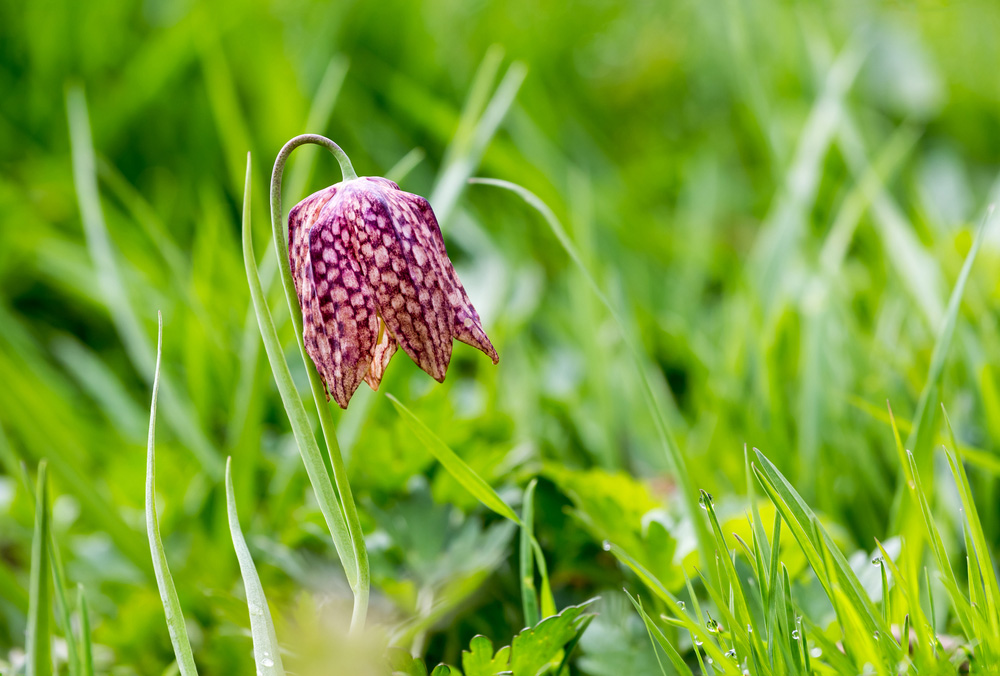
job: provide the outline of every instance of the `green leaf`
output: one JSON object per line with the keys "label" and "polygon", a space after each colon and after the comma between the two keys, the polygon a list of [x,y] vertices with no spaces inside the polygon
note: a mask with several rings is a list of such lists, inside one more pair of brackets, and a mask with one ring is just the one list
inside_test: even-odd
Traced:
{"label": "green leaf", "polygon": [[642,392],[667,458],[681,487],[686,510],[694,527],[699,550],[703,561],[707,563],[711,559],[712,539],[702,520],[698,518],[698,494],[682,452],[675,439],[665,413],[668,404],[660,401],[654,388],[652,370],[647,358],[641,351],[616,310],[599,285],[557,217],[547,204],[536,195],[522,186],[503,180],[484,178],[470,178],[469,182],[502,188],[515,193],[540,213],[559,243],[579,269],[596,296],[608,311],[630,351],[642,380],[643,387]]}
{"label": "green leaf", "polygon": [[47,462],[41,461],[38,467],[34,528],[32,540],[29,587],[29,604],[26,633],[26,676],[47,676],[52,673],[50,621],[51,605],[49,580],[50,512],[48,502]]}
{"label": "green leaf", "polygon": [[244,262],[253,304],[262,338],[275,381],[297,445],[321,511],[330,531],[333,542],[344,568],[349,583],[353,589],[357,588],[359,572],[353,544],[342,509],[314,435],[313,430],[301,398],[294,384],[262,287],[253,250],[250,211],[250,193],[251,173],[250,158],[248,154],[243,210],[242,237]]}
{"label": "green leaf", "polygon": [[[973,551],[968,552],[970,558],[975,556],[981,575],[985,581],[984,590],[985,601],[982,610],[986,613],[990,628],[988,635],[981,637],[995,655],[1000,654],[1000,586],[997,581],[996,569],[990,556],[990,549],[984,533],[978,510],[964,466],[955,452],[946,449],[946,455],[956,484],[973,545]],[[942,405],[942,411],[953,449],[958,449],[953,429],[947,413]]]}
{"label": "green leaf", "polygon": [[153,383],[148,436],[145,499],[145,511],[147,532],[152,556],[155,576],[166,618],[167,626],[181,676],[196,676],[197,672],[183,614],[162,543],[158,523],[155,501],[155,433],[157,398],[162,348],[162,315],[158,314],[158,338],[156,364]]}
{"label": "green leaf", "polygon": [[[66,95],[74,179],[88,250],[92,260],[101,293],[130,361],[139,373],[146,377],[153,366],[154,356],[148,340],[128,293],[128,287],[119,269],[101,206],[97,180],[95,156],[86,101],[83,89],[78,86],[71,86]],[[164,378],[163,386],[164,412],[168,423],[185,445],[194,453],[206,472],[216,478],[222,478],[222,463],[213,446],[203,432],[190,400],[184,397]]]}
{"label": "green leaf", "polygon": [[284,671],[280,654],[280,650],[266,597],[246,542],[240,527],[232,482],[231,467],[231,457],[226,462],[226,489],[227,509],[230,531],[243,579],[249,613],[256,669],[259,676],[284,676]]}
{"label": "green leaf", "polygon": [[519,568],[521,583],[522,603],[525,625],[530,627],[538,623],[539,619],[538,599],[535,586],[534,577],[533,552],[531,546],[534,515],[533,505],[534,493],[538,479],[532,479],[525,490],[522,505],[522,521],[519,552]]}
{"label": "green leaf", "polygon": [[[777,469],[759,450],[754,449],[761,468],[754,467],[760,482],[790,528],[805,553],[831,601],[836,602],[837,586],[865,624],[864,631],[871,635],[876,631],[886,636],[891,636],[891,629],[882,619],[844,556],[812,511],[783,475]],[[894,651],[886,642],[887,647],[895,658],[901,657],[898,645]],[[827,575],[827,564],[831,569]]]}
{"label": "green leaf", "polygon": [[567,607],[557,615],[545,619],[536,626],[527,628],[515,637],[511,645],[511,654],[510,667],[514,676],[535,676],[546,665],[577,635],[581,618],[589,605],[593,603],[593,599],[579,605]]}
{"label": "green leaf", "polygon": [[477,635],[470,641],[470,650],[462,652],[462,667],[466,676],[494,676],[507,671],[510,655],[510,646],[505,646],[494,654],[492,642],[486,636]]}
{"label": "green leaf", "polygon": [[423,661],[414,657],[408,652],[399,648],[390,648],[388,656],[391,672],[394,676],[398,675],[409,676],[427,676],[427,672],[426,667]]}
{"label": "green leaf", "polygon": [[477,474],[451,449],[404,405],[392,395],[387,395],[397,410],[427,449],[460,484],[486,507],[517,524],[522,525],[520,518],[500,497],[488,483]]}
{"label": "green leaf", "polygon": [[[673,666],[675,672],[684,676],[693,676],[693,674],[676,649],[645,611],[640,600],[625,591],[626,594],[645,624],[646,628],[655,650],[657,646],[665,653]],[[660,667],[662,673],[666,676],[666,672],[661,662]],[[659,653],[657,652],[657,659],[659,662]]]}
{"label": "green leaf", "polygon": [[84,587],[81,583],[78,587],[78,607],[80,615],[80,644],[82,648],[82,672],[83,676],[94,676],[94,670],[92,646],[90,623],[89,610]]}

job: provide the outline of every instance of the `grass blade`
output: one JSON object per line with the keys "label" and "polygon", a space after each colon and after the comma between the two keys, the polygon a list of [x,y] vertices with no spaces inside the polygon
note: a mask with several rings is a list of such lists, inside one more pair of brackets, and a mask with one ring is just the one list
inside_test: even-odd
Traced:
{"label": "grass blade", "polygon": [[156,366],[153,381],[148,438],[145,501],[145,511],[147,531],[152,557],[155,576],[166,618],[167,626],[181,676],[196,676],[197,672],[183,614],[161,540],[155,502],[155,432],[156,414],[162,344],[162,316],[158,314],[158,340]]}
{"label": "grass blade", "polygon": [[387,395],[397,410],[427,449],[458,482],[487,508],[521,526],[524,525],[519,517],[500,497],[488,483],[477,474],[451,449],[404,405],[392,395]]}
{"label": "grass blade", "polygon": [[81,583],[78,587],[78,606],[80,617],[80,643],[82,650],[82,662],[81,667],[83,676],[94,676],[94,669],[89,610],[84,588]]}
{"label": "grass blade", "polygon": [[519,570],[521,582],[522,605],[526,627],[533,627],[539,622],[538,600],[534,580],[533,553],[531,547],[532,532],[534,519],[533,501],[538,479],[532,479],[525,490],[522,507],[522,522],[520,535],[519,558]]}
{"label": "grass blade", "polygon": [[243,211],[242,238],[244,261],[257,321],[274,378],[296,442],[319,505],[352,588],[357,585],[357,566],[344,515],[336,495],[301,398],[295,386],[277,334],[273,320],[264,295],[253,251],[250,212],[250,182],[251,176],[250,159],[248,155]]}
{"label": "grass blade", "polygon": [[240,527],[232,481],[230,457],[226,465],[226,489],[227,509],[230,531],[242,575],[249,613],[256,669],[259,676],[284,676],[279,647],[267,600],[252,558]]}
{"label": "grass blade", "polygon": [[656,649],[657,645],[664,651],[673,666],[675,672],[684,676],[693,676],[692,671],[683,660],[680,655],[661,630],[653,621],[646,612],[638,598],[632,596],[626,589],[626,594],[645,624],[649,636],[654,645],[654,649],[661,672],[666,676],[666,672],[663,668],[662,662]]}
{"label": "grass blade", "polygon": [[26,632],[26,676],[47,676],[52,673],[50,621],[51,604],[48,572],[50,552],[50,516],[48,498],[47,463],[43,460],[38,467],[34,528],[32,541],[29,589],[29,607]]}
{"label": "grass blade", "polygon": [[[72,153],[74,179],[88,250],[92,259],[98,284],[113,322],[128,356],[137,372],[145,378],[153,368],[154,355],[127,293],[128,286],[124,282],[115,257],[100,203],[93,146],[86,101],[82,88],[74,86],[67,91],[67,105]],[[198,459],[206,471],[214,478],[222,478],[222,464],[211,443],[204,435],[189,401],[179,397],[165,378],[163,382],[164,413],[172,429]]]}
{"label": "grass blade", "polygon": [[713,540],[698,512],[698,492],[690,475],[683,455],[674,438],[665,415],[665,407],[659,403],[652,383],[646,359],[636,345],[621,318],[595,279],[560,222],[548,205],[532,192],[521,186],[504,180],[483,178],[470,178],[471,183],[488,185],[505,189],[515,193],[540,213],[565,251],[583,274],[585,279],[595,294],[608,311],[618,328],[635,361],[643,383],[643,393],[665,452],[681,487],[687,514],[694,527],[700,554],[704,563],[710,561],[713,550]]}

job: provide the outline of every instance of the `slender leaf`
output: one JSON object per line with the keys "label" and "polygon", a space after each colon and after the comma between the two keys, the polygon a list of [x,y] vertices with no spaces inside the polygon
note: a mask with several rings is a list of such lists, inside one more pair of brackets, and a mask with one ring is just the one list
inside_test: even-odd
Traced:
{"label": "slender leaf", "polygon": [[259,676],[283,676],[285,672],[282,665],[280,650],[266,597],[240,526],[232,481],[231,458],[226,462],[226,488],[227,510],[230,532],[239,563],[248,605],[256,669]]}
{"label": "slender leaf", "polygon": [[158,315],[158,336],[156,365],[153,382],[148,435],[145,504],[146,525],[157,585],[164,610],[169,634],[181,676],[196,676],[197,672],[183,614],[161,539],[155,501],[155,430],[161,354],[162,350],[162,315]]}
{"label": "slender leaf", "polygon": [[38,467],[34,529],[32,539],[29,590],[29,606],[26,633],[26,676],[48,676],[52,671],[50,621],[51,607],[51,596],[49,579],[50,535],[51,516],[49,506],[47,471],[47,462],[41,461]]}

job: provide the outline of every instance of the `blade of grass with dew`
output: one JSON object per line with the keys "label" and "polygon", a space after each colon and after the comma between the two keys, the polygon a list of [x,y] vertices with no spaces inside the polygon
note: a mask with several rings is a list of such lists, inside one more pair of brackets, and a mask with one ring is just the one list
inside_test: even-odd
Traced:
{"label": "blade of grass with dew", "polygon": [[707,633],[700,607],[690,585],[689,590],[697,616],[697,620],[691,619],[675,595],[670,592],[656,577],[622,548],[614,543],[605,542],[604,549],[614,555],[616,559],[635,573],[639,580],[676,613],[677,617],[664,615],[662,619],[675,626],[682,628],[691,633],[693,639],[701,641],[706,653],[718,664],[727,665],[723,652],[716,644],[712,636]]}
{"label": "blade of grass with dew", "polygon": [[[935,522],[922,485],[921,478],[915,460],[909,451],[904,451],[907,470],[907,484],[915,496],[923,516],[926,533],[940,573],[942,581],[951,598],[955,614],[967,636],[975,636],[976,615],[968,601],[961,593],[957,576],[950,562],[940,533]],[[902,574],[907,574],[904,569]]]}
{"label": "blade of grass with dew", "polygon": [[279,340],[264,294],[253,251],[250,212],[250,189],[251,175],[250,158],[248,153],[246,180],[243,208],[242,239],[244,262],[257,321],[273,375],[306,471],[352,590],[356,589],[358,584],[358,569],[353,547],[342,508],[333,487],[301,398],[296,388]]}
{"label": "blade of grass with dew", "polygon": [[[83,90],[78,85],[68,88],[66,96],[72,155],[74,181],[87,244],[99,286],[113,323],[134,368],[145,379],[153,369],[154,356],[128,295],[114,255],[101,207],[96,175],[94,152],[87,106]],[[162,383],[165,417],[175,433],[194,454],[208,474],[218,480],[222,475],[222,462],[202,429],[197,417],[187,401],[178,395],[165,377]]]}
{"label": "blade of grass with dew", "polygon": [[35,514],[31,553],[29,589],[29,606],[26,631],[26,676],[47,676],[52,673],[50,619],[51,607],[49,580],[50,535],[51,517],[48,502],[49,498],[46,461],[41,461],[38,467],[37,487],[35,494]]}
{"label": "blade of grass with dew", "polygon": [[473,496],[489,509],[523,527],[523,522],[486,481],[477,474],[450,448],[404,405],[392,395],[386,395],[395,407],[397,411],[428,450],[453,477]]}
{"label": "blade of grass with dew", "polygon": [[[858,610],[865,621],[869,633],[879,632],[884,635],[891,635],[891,630],[882,619],[844,556],[810,509],[787,480],[760,450],[754,449],[761,467],[754,466],[756,475],[783,518],[791,528],[831,601],[835,592],[832,576],[834,572],[843,593],[852,607]],[[831,568],[831,575],[823,575],[826,565],[823,556],[827,556]]]}
{"label": "blade of grass with dew", "polygon": [[668,460],[677,476],[677,480],[681,487],[687,514],[693,525],[702,561],[711,561],[712,538],[704,524],[698,517],[698,493],[690,474],[685,460],[672,434],[662,406],[658,403],[648,370],[647,360],[636,345],[619,315],[583,261],[572,241],[551,209],[532,192],[521,186],[504,180],[484,178],[470,178],[470,183],[488,185],[505,189],[515,193],[540,213],[563,248],[583,274],[584,278],[610,314],[630,351],[638,369],[643,383],[643,393]]}
{"label": "blade of grass with dew", "polygon": [[[989,635],[982,637],[984,641],[989,643],[994,656],[1000,656],[1000,586],[997,581],[996,568],[990,556],[990,551],[965,469],[959,457],[951,450],[946,449],[946,455],[956,484],[968,527],[973,541],[978,564],[985,582],[985,601],[982,607],[983,612],[987,614],[990,626]],[[954,432],[947,412],[942,404],[942,413],[951,441],[952,448],[957,449]]]}
{"label": "blade of grass with dew", "polygon": [[[654,651],[658,645],[668,657],[676,673],[685,676],[693,676],[693,673],[673,645],[646,612],[639,598],[632,595],[625,589],[624,592],[644,622],[650,639],[654,646]],[[661,672],[667,676],[659,657],[659,653],[656,653]]]}
{"label": "blade of grass with dew", "polygon": [[156,366],[153,380],[148,438],[145,498],[145,513],[147,532],[152,555],[153,567],[171,641],[181,676],[196,676],[197,672],[183,614],[161,539],[155,501],[155,430],[161,354],[162,354],[162,317],[158,312],[158,333]]}
{"label": "blade of grass with dew", "polygon": [[80,645],[82,650],[81,659],[81,667],[83,676],[94,676],[93,648],[92,645],[89,609],[83,584],[78,584],[77,604],[80,617]]}
{"label": "blade of grass with dew", "polygon": [[[965,287],[988,225],[992,221],[993,205],[989,205],[982,219],[951,294],[934,346],[927,378],[917,403],[913,426],[906,445],[916,460],[919,473],[930,478],[926,488],[931,499],[934,494],[934,485],[932,443],[936,418],[933,403],[939,398],[941,382],[945,365],[957,322]],[[901,480],[894,499],[889,532],[897,532],[907,540],[909,556],[903,559],[900,566],[908,576],[914,576],[918,573],[921,553],[920,538],[923,530],[919,525],[920,513],[912,507],[906,482]]]}
{"label": "blade of grass with dew", "polygon": [[285,672],[282,665],[279,646],[266,597],[239,523],[232,481],[230,457],[226,464],[226,488],[227,510],[231,535],[242,575],[249,613],[256,669],[259,676],[283,676]]}

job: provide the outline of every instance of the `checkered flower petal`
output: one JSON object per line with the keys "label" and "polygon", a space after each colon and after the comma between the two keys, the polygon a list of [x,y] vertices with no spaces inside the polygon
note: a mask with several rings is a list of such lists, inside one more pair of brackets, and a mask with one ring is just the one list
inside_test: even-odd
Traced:
{"label": "checkered flower petal", "polygon": [[294,208],[289,217],[289,252],[291,268],[302,313],[305,346],[331,397],[344,409],[362,380],[377,390],[392,354],[400,346],[420,368],[440,382],[446,377],[454,337],[485,352],[496,364],[497,355],[447,255],[436,217],[425,199],[400,190],[396,184],[383,178],[364,177],[340,183],[311,195]]}

